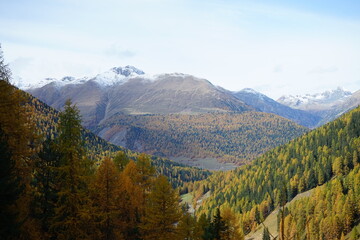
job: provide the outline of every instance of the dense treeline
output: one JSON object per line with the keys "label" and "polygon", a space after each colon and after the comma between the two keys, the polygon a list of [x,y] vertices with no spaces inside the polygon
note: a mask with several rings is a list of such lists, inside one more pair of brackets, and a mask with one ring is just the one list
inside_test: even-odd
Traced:
{"label": "dense treeline", "polygon": [[[341,188],[344,195],[351,191],[352,201],[360,202],[358,187],[360,175],[356,174],[352,170],[359,165],[360,154],[360,108],[357,108],[339,119],[309,133],[283,146],[278,147],[268,152],[249,165],[241,167],[231,172],[219,173],[213,175],[200,184],[211,190],[211,195],[198,210],[197,215],[204,213],[212,216],[217,206],[228,207],[237,213],[241,214],[242,227],[245,234],[255,229],[258,225],[276,206],[283,205],[300,193],[318,186],[322,185],[335,177],[342,184]],[[332,205],[342,198],[335,198],[324,188]],[[336,216],[335,212],[330,211],[328,216],[324,210],[323,218],[328,221],[327,217],[331,214],[332,218]],[[341,231],[345,234],[351,229],[342,227]],[[343,196],[341,202],[345,204],[347,197]],[[297,208],[305,211],[301,212],[305,214],[306,208]],[[322,207],[327,206],[323,202]],[[353,177],[349,176],[350,171]],[[341,180],[343,176],[348,176]]]}
{"label": "dense treeline", "polygon": [[251,160],[270,149],[285,143],[294,138],[299,136],[308,130],[304,127],[300,126],[288,120],[273,114],[254,112],[246,112],[241,114],[231,113],[215,113],[191,115],[180,114],[158,115],[116,115],[94,130],[94,132],[99,133],[106,139],[111,140],[119,137],[114,137],[125,131],[125,147],[134,150],[141,148],[144,152],[158,156],[175,157],[200,158],[214,157],[224,162],[245,163]]}
{"label": "dense treeline", "polygon": [[[27,93],[22,92],[27,100],[27,105],[32,117],[32,122],[36,123],[37,134],[42,137],[42,140],[53,139],[58,135],[57,125],[59,120],[59,112],[36,98]],[[153,156],[151,160],[156,169],[157,173],[167,176],[174,187],[182,187],[185,183],[204,179],[211,174],[209,171],[193,168],[162,158]],[[92,133],[87,129],[81,128],[81,135],[83,143],[85,147],[87,157],[99,164],[101,159],[105,156],[114,157],[119,152],[124,152],[128,158],[136,161],[140,154],[118,146],[109,143]]]}
{"label": "dense treeline", "polygon": [[[310,197],[303,198],[294,202],[286,209],[284,219],[284,231],[287,237],[302,237],[306,236],[307,239],[343,239],[353,229],[354,225],[358,223],[360,216],[360,164],[356,163],[355,168],[346,175],[341,174],[337,176],[332,180],[324,185],[316,188]],[[360,239],[360,234],[354,229],[350,236],[352,240]]]}
{"label": "dense treeline", "polygon": [[[140,155],[136,162],[128,158],[125,153],[120,152],[112,159],[105,157],[98,167],[94,161],[88,158],[83,144],[79,111],[67,101],[64,111],[59,115],[58,133],[53,139],[49,138],[43,142],[39,152],[30,151],[29,155],[15,155],[14,150],[24,145],[24,149],[31,149],[27,141],[33,138],[30,131],[23,142],[16,141],[15,146],[11,140],[19,138],[14,132],[10,132],[8,128],[0,128],[1,145],[0,152],[2,158],[0,179],[2,190],[0,213],[0,239],[145,239],[153,240],[162,239],[220,239],[220,235],[226,239],[241,239],[242,235],[238,230],[236,218],[229,210],[221,216],[219,211],[212,221],[205,218],[198,221],[192,216],[188,214],[185,206],[181,208],[178,193],[172,187],[165,176],[157,175],[149,157],[144,154]],[[17,175],[20,170],[24,171],[23,162],[32,152],[32,164],[26,165],[26,175]],[[35,130],[28,125],[28,118],[24,115],[16,124],[22,124],[25,128]],[[1,90],[8,90],[14,93],[20,92],[6,83],[1,85]],[[1,126],[5,125],[6,121],[1,121]]]}

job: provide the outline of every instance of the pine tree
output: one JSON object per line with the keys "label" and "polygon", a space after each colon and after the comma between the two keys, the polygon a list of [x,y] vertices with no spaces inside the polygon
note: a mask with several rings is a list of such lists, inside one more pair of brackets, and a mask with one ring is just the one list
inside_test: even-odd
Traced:
{"label": "pine tree", "polygon": [[69,99],[65,105],[64,110],[60,115],[58,145],[58,150],[62,156],[59,167],[57,167],[57,177],[59,192],[55,212],[55,216],[52,227],[59,239],[86,239],[88,235],[87,231],[89,227],[88,223],[90,218],[89,200],[87,190],[87,181],[86,177],[88,173],[87,164],[84,155],[81,136],[81,123],[79,111],[76,107],[71,105],[71,101]]}
{"label": "pine tree", "polygon": [[145,214],[142,219],[142,223],[141,227],[144,240],[173,240],[176,236],[176,225],[180,220],[181,216],[180,211],[178,194],[172,188],[166,177],[161,175],[155,180],[154,185],[150,194],[149,194],[145,211]]}

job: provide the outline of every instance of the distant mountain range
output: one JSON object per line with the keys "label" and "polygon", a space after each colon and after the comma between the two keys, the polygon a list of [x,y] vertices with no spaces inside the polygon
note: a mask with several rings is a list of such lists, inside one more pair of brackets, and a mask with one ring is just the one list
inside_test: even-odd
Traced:
{"label": "distant mountain range", "polygon": [[246,88],[237,92],[232,92],[212,84],[207,80],[198,78],[191,75],[178,73],[162,74],[151,76],[133,66],[116,67],[92,77],[75,78],[68,76],[61,79],[47,78],[34,85],[26,85],[19,79],[17,85],[55,108],[60,109],[68,98],[76,102],[82,114],[85,126],[95,126],[118,113],[134,115],[151,114],[168,114],[172,113],[189,114],[216,112],[235,112],[256,111],[276,114],[306,127],[313,128],[328,122],[355,107],[360,103],[360,99],[356,96],[360,94],[353,94],[340,88],[322,93],[291,96],[283,96],[276,101],[252,89]]}
{"label": "distant mountain range", "polygon": [[237,92],[231,92],[235,97],[261,112],[272,113],[283,117],[291,120],[301,125],[306,126],[310,128],[316,126],[321,119],[320,117],[305,111],[294,109],[290,107],[280,103],[250,88],[246,88],[242,90]]}
{"label": "distant mountain range", "polygon": [[[35,85],[24,87],[26,91],[53,107],[60,110],[67,99],[71,99],[80,109],[84,126],[94,131],[100,136],[116,144],[127,147],[136,151],[143,151],[160,156],[171,157],[202,158],[216,158],[222,161],[237,163],[247,162],[267,150],[304,133],[305,129],[291,124],[288,120],[309,128],[313,128],[329,121],[343,113],[357,106],[360,102],[360,91],[354,94],[338,89],[320,94],[300,96],[285,96],[276,101],[252,89],[247,88],[237,92],[232,92],[214,85],[208,81],[188,74],[176,73],[162,74],[151,76],[132,66],[113,68],[105,72],[92,77],[76,78],[67,76],[61,79],[47,78]],[[238,128],[226,129],[226,123],[231,124],[235,122]],[[248,149],[250,140],[256,143],[256,149]],[[236,139],[244,139],[244,144],[238,143]],[[173,114],[179,114],[190,117],[177,117]],[[238,119],[245,119],[242,127]],[[163,131],[168,123],[170,131]],[[252,112],[262,112],[263,114],[247,114]],[[217,140],[215,145],[209,142]],[[177,144],[181,144],[183,148],[178,148]],[[232,115],[245,114],[240,117]],[[221,129],[212,128],[219,125]],[[184,118],[188,122],[183,125]],[[251,122],[251,117],[256,118]],[[263,138],[258,138],[259,133]]]}
{"label": "distant mountain range", "polygon": [[320,126],[326,123],[331,121],[340,116],[344,113],[356,107],[360,104],[360,91],[352,93],[344,90],[339,87],[337,89],[330,91],[326,91],[322,93],[301,95],[293,96],[283,96],[277,100],[279,102],[292,108],[301,110],[306,111],[320,118],[320,119],[316,126]]}
{"label": "distant mountain range", "polygon": [[131,66],[115,68],[91,78],[86,78],[76,79],[69,77],[58,80],[47,80],[39,85],[29,87],[27,91],[57,109],[61,109],[67,99],[71,99],[76,103],[82,114],[85,126],[93,126],[119,113],[134,115],[143,114],[159,114],[182,113],[187,114],[213,112],[241,112],[255,110],[232,95],[225,92],[211,84],[210,82],[204,79],[200,79],[190,75],[173,73],[174,74],[163,74],[150,77],[145,75],[142,71]]}

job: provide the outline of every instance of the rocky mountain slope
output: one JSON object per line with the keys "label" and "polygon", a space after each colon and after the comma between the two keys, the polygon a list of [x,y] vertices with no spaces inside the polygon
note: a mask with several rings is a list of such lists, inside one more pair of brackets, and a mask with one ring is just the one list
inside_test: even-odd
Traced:
{"label": "rocky mountain slope", "polygon": [[320,126],[329,122],[360,105],[360,91],[352,93],[348,91],[346,91],[339,87],[334,90],[316,94],[311,94],[292,96],[283,96],[277,100],[279,102],[290,107],[308,112],[320,118],[320,120],[316,126]]}
{"label": "rocky mountain slope", "polygon": [[316,112],[319,111],[327,110],[333,106],[338,104],[342,102],[347,98],[353,94],[348,91],[343,90],[342,88],[338,87],[337,89],[320,93],[312,94],[298,95],[294,96],[290,95],[286,95],[281,97],[276,101],[290,107],[303,110]]}
{"label": "rocky mountain slope", "polygon": [[256,110],[261,112],[272,113],[294,121],[295,122],[303,126],[306,126],[311,128],[316,126],[320,122],[321,118],[308,112],[301,110],[292,108],[283,104],[279,103],[263,94],[249,88],[246,88],[240,91],[232,93],[235,97],[249,105],[255,108]]}
{"label": "rocky mountain slope", "polygon": [[253,110],[253,108],[231,95],[219,89],[206,80],[197,78],[193,76],[184,74],[163,74],[150,77],[145,75],[142,71],[130,66],[115,68],[91,78],[86,78],[78,79],[67,77],[60,80],[49,79],[35,86],[28,88],[27,91],[57,109],[61,109],[67,99],[72,99],[77,105],[81,112],[85,126],[94,126],[118,113],[129,114],[161,114],[180,113],[187,114],[213,112],[241,112]]}

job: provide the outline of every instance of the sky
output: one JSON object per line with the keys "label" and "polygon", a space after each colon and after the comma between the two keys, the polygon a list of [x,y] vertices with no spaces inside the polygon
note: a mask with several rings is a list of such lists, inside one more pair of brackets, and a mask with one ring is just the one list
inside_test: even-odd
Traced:
{"label": "sky", "polygon": [[149,74],[180,72],[207,79],[214,84],[235,92],[244,88],[252,88],[276,99],[283,95],[321,92],[339,87],[352,91],[360,90],[360,1],[356,0],[246,0],[77,0],[1,0],[0,5],[0,42],[5,60],[9,65],[14,78],[20,77],[26,82],[35,83],[46,77],[60,78],[66,76],[82,77],[95,75],[116,66],[132,65]]}

